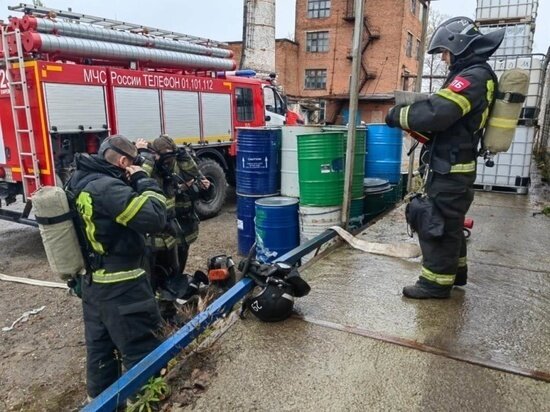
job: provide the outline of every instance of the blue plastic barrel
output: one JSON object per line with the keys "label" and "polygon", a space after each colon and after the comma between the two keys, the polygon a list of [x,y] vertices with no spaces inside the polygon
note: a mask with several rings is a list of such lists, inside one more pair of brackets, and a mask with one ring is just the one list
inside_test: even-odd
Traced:
{"label": "blue plastic barrel", "polygon": [[255,240],[255,225],[254,221],[255,215],[255,201],[262,198],[255,196],[249,196],[237,195],[237,211],[238,253],[243,256],[247,255]]}
{"label": "blue plastic barrel", "polygon": [[256,201],[256,216],[255,220],[256,234],[256,252],[257,258],[260,262],[267,263],[271,262],[293,249],[299,245],[299,224],[298,211],[299,199],[290,197],[267,197]]}
{"label": "blue plastic barrel", "polygon": [[400,181],[402,147],[402,130],[398,128],[391,128],[384,124],[367,124],[365,172],[365,176],[371,178],[379,178],[387,180],[392,184],[396,184]]}
{"label": "blue plastic barrel", "polygon": [[237,163],[236,190],[238,194],[245,195],[271,195],[280,191],[280,164],[281,128],[267,128],[237,128]]}

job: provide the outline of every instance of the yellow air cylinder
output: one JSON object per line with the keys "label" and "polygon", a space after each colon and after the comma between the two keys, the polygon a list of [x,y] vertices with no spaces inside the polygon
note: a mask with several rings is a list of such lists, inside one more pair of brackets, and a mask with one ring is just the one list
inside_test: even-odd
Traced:
{"label": "yellow air cylinder", "polygon": [[77,235],[73,221],[70,215],[70,209],[65,191],[61,188],[53,186],[46,186],[41,188],[33,194],[32,201],[36,218],[39,224],[40,233],[51,269],[58,276],[65,280],[77,274],[82,274],[85,270],[85,262],[79,244]]}
{"label": "yellow air cylinder", "polygon": [[529,85],[529,73],[521,69],[511,69],[504,72],[499,81],[498,91],[495,95],[495,102],[486,124],[486,129],[482,140],[483,152],[488,152],[492,155],[502,152],[506,152],[510,147],[513,139],[523,103],[527,94]]}

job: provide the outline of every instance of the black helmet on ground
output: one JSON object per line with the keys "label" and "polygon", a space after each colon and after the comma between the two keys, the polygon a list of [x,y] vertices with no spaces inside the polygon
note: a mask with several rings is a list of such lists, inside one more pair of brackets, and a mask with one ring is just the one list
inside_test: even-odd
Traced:
{"label": "black helmet on ground", "polygon": [[294,302],[293,290],[291,286],[282,280],[278,279],[269,279],[266,285],[261,289],[259,293],[249,298],[245,302],[245,307],[251,311],[256,317],[265,322],[277,322],[287,319],[292,313]]}
{"label": "black helmet on ground", "polygon": [[460,56],[467,51],[476,55],[486,55],[487,57],[493,54],[503,41],[505,29],[500,29],[483,35],[479,30],[474,21],[467,17],[455,17],[447,20],[438,26],[431,38],[427,53],[432,54],[441,53],[446,50],[456,57]]}

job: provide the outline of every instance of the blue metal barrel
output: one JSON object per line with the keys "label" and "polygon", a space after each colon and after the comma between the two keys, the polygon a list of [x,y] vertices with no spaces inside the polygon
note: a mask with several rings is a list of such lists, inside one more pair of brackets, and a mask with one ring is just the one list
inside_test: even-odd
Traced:
{"label": "blue metal barrel", "polygon": [[256,201],[256,216],[255,220],[256,234],[256,249],[257,259],[261,262],[266,263],[271,262],[293,249],[299,245],[299,226],[298,209],[299,201],[297,198],[285,197],[267,197]]}
{"label": "blue metal barrel", "polygon": [[238,247],[238,253],[243,256],[247,255],[255,240],[255,225],[254,221],[255,217],[255,201],[262,198],[261,197],[255,196],[249,196],[237,195],[237,217]]}
{"label": "blue metal barrel", "polygon": [[384,124],[367,124],[365,172],[365,176],[371,178],[379,178],[388,180],[392,184],[397,184],[400,179],[403,133],[401,129],[397,128],[391,128]]}
{"label": "blue metal barrel", "polygon": [[237,163],[236,190],[239,195],[271,195],[280,191],[280,164],[281,132],[281,128],[237,128]]}

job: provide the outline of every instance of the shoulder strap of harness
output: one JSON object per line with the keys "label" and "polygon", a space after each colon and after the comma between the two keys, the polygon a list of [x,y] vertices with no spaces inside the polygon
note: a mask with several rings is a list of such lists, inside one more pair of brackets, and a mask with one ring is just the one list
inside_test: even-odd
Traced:
{"label": "shoulder strap of harness", "polygon": [[104,176],[104,174],[95,172],[97,173],[91,173],[85,176],[72,187],[71,182],[74,176],[74,173],[64,186],[65,193],[66,192],[71,214],[76,231],[78,240],[86,262],[87,270],[90,273],[102,267],[102,256],[96,253],[90,245],[87,239],[85,231],[85,226],[81,215],[78,213],[76,205],[76,200],[79,195],[86,186],[93,181],[98,179]]}
{"label": "shoulder strap of harness", "polygon": [[[502,98],[502,94],[498,90],[498,78],[496,74],[486,62],[470,66],[473,67],[477,67],[482,68],[488,71],[493,79],[494,83],[494,93],[492,101],[488,102],[489,106],[489,110],[487,118],[488,120],[491,116],[491,113],[494,106],[494,103],[497,98]],[[475,132],[473,136],[475,140],[473,142],[476,157],[480,155],[478,149],[480,141],[483,139],[484,131],[486,129],[480,129]],[[516,99],[516,96],[510,97]]]}

